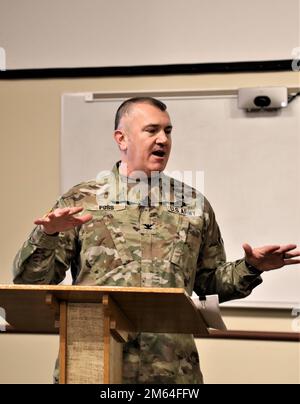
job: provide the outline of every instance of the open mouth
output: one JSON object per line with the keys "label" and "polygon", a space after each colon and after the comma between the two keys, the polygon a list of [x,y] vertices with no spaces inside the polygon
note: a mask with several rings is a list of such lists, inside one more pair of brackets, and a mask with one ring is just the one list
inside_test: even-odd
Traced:
{"label": "open mouth", "polygon": [[157,151],[153,151],[152,154],[157,157],[161,157],[161,158],[165,156],[166,153],[162,150],[155,150]]}

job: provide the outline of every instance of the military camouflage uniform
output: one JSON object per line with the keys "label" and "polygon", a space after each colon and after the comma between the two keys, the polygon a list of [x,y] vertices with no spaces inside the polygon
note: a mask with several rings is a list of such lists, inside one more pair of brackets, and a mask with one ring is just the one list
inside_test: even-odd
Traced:
{"label": "military camouflage uniform", "polygon": [[[222,239],[213,211],[207,200],[198,192],[188,187],[183,193],[183,184],[172,179],[170,188],[162,186],[169,181],[169,177],[161,174],[157,183],[148,188],[146,201],[141,199],[141,194],[132,192],[132,188],[118,172],[116,165],[111,174],[106,174],[94,181],[83,183],[74,187],[60,198],[54,208],[80,206],[84,207],[82,214],[90,213],[93,217],[92,221],[56,236],[50,236],[43,233],[39,226],[35,228],[17,255],[14,264],[14,282],[29,284],[57,284],[64,279],[65,273],[70,267],[75,285],[101,285],[147,287],[174,287],[185,288],[190,295],[194,289],[198,295],[218,293],[220,301],[246,297],[261,281],[259,271],[247,267],[243,259],[226,264]],[[123,381],[127,383],[202,383],[202,377],[199,366],[199,359],[192,335],[142,333],[124,345],[124,358]]]}

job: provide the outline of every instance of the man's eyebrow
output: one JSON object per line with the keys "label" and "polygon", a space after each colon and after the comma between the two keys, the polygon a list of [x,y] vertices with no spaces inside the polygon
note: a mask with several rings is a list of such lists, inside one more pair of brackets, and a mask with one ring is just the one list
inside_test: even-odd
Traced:
{"label": "man's eyebrow", "polygon": [[[160,127],[162,125],[151,123],[146,125],[145,125],[143,129],[151,128],[155,128],[156,129]],[[166,126],[165,129],[171,129],[174,127],[170,124]]]}

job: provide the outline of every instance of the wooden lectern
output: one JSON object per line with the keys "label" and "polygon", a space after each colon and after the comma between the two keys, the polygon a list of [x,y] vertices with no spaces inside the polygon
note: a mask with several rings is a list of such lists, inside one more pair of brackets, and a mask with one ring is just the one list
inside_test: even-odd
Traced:
{"label": "wooden lectern", "polygon": [[172,288],[142,288],[130,287],[64,286],[0,285],[0,307],[5,310],[7,323],[6,332],[11,333],[39,333],[52,334],[60,332],[60,348],[59,352],[60,366],[60,383],[94,383],[98,384],[107,383],[122,383],[122,343],[126,342],[129,333],[148,332],[184,333],[201,335],[206,336],[208,332],[203,318],[184,289]]}

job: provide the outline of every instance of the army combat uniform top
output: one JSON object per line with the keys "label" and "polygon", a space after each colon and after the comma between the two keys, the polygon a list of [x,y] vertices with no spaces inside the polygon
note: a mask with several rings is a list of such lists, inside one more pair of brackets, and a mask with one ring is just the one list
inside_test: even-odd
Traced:
{"label": "army combat uniform top", "polygon": [[[199,295],[218,294],[221,301],[246,297],[254,287],[261,283],[260,272],[246,265],[244,259],[226,263],[223,243],[213,210],[206,199],[197,191],[161,173],[153,182],[145,181],[130,183],[127,178],[120,175],[117,164],[110,173],[106,172],[95,181],[84,182],[74,187],[58,200],[54,208],[81,206],[85,209],[82,214],[90,213],[93,217],[91,221],[74,229],[51,236],[44,233],[39,226],[35,228],[16,256],[14,263],[14,282],[25,284],[59,284],[64,278],[66,272],[70,267],[74,285],[98,285],[148,287],[175,287],[184,288],[190,294],[194,291]],[[123,358],[123,383],[202,383],[197,350],[192,335],[140,333],[124,345]]]}

